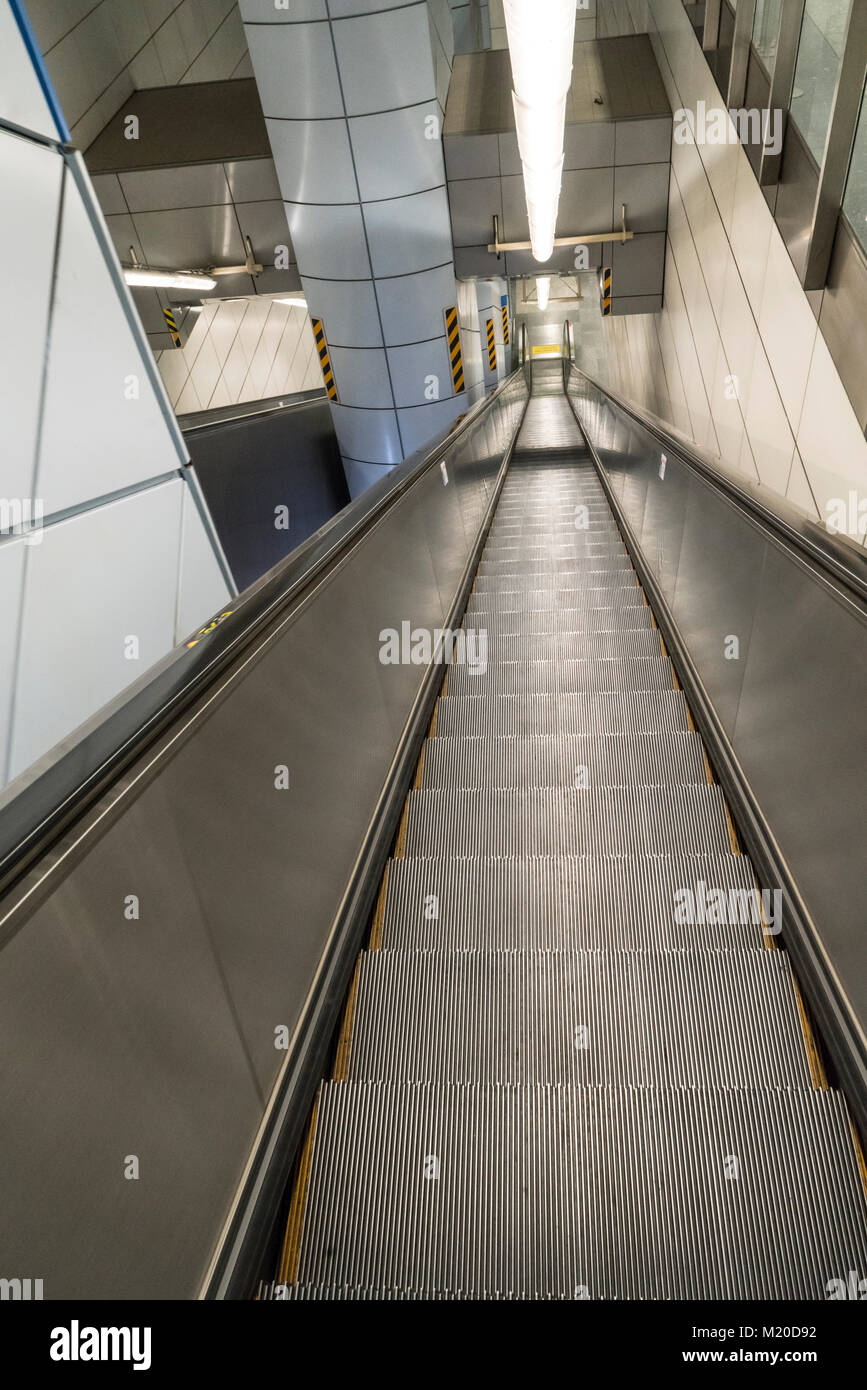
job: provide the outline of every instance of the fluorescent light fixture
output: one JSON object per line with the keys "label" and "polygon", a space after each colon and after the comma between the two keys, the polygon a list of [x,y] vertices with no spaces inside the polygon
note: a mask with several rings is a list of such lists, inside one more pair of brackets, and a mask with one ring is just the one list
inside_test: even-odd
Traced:
{"label": "fluorescent light fixture", "polygon": [[575,24],[576,0],[546,0],[543,17],[537,0],[503,0],[513,80],[513,102],[520,156],[522,161],[532,254],[540,262],[548,261],[553,251],[561,182],[566,101],[571,79]]}
{"label": "fluorescent light fixture", "polygon": [[548,306],[551,278],[550,276],[540,276],[536,278],[536,284],[538,307],[539,311],[544,312]]}
{"label": "fluorescent light fixture", "polygon": [[302,297],[283,297],[277,298],[272,302],[293,307],[299,307],[306,308],[307,304],[306,299]]}
{"label": "fluorescent light fixture", "polygon": [[155,269],[139,266],[123,267],[124,280],[128,286],[139,287],[167,288],[194,291],[210,291],[216,287],[216,279],[206,275]]}

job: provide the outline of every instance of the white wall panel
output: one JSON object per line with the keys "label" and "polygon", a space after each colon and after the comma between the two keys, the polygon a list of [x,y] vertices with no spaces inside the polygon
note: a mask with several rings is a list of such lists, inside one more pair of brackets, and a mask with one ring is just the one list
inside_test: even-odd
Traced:
{"label": "white wall panel", "polygon": [[53,273],[63,162],[57,152],[0,130],[0,184],[7,213],[0,218],[0,265],[5,266],[3,304],[6,327],[0,348],[0,390],[4,403],[0,427],[3,448],[0,454],[0,498],[30,498],[33,480]]}
{"label": "white wall panel", "polygon": [[65,194],[48,362],[42,438],[36,485],[47,515],[167,472],[180,463],[160,406],[77,186],[69,177]]}
{"label": "white wall panel", "polygon": [[[174,645],[177,581],[183,484],[177,480],[85,512],[45,528],[41,544],[29,547],[22,615],[22,628],[12,738],[11,776],[17,775],[137,678]],[[126,638],[138,638],[139,658],[131,661],[125,657]]]}

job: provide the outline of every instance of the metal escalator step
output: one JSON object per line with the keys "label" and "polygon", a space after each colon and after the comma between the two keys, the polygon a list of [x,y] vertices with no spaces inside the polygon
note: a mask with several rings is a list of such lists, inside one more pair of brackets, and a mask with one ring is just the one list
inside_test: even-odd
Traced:
{"label": "metal escalator step", "polygon": [[405,856],[470,857],[495,854],[529,856],[599,854],[721,854],[731,845],[722,792],[718,786],[698,786],[577,790],[569,789],[477,789],[413,790],[408,797],[405,830]]}
{"label": "metal escalator step", "polygon": [[457,696],[550,693],[576,691],[649,691],[674,689],[672,664],[659,653],[653,657],[628,660],[613,658],[565,660],[558,663],[544,661],[520,662],[489,661],[484,672],[466,665],[451,665],[448,670],[448,693]]}
{"label": "metal escalator step", "polygon": [[569,514],[564,510],[557,518],[517,518],[513,520],[502,517],[498,513],[490,529],[490,535],[502,538],[506,536],[527,537],[537,535],[553,539],[559,539],[600,529],[617,529],[609,509],[595,508],[589,511],[589,526],[576,527],[574,514]]}
{"label": "metal escalator step", "polygon": [[522,543],[487,541],[483,554],[485,559],[531,559],[542,558],[565,559],[573,556],[578,558],[612,554],[627,555],[627,550],[619,535],[612,532],[610,539],[592,540],[576,539],[564,542],[559,541],[550,543],[535,541]]}
{"label": "metal escalator step", "polygon": [[601,951],[367,952],[361,956],[354,1010],[347,1079],[361,1081],[544,1083],[599,1086],[811,1087],[811,1077],[788,958],[782,952],[694,951]]}
{"label": "metal escalator step", "polygon": [[463,737],[481,736],[624,733],[648,733],[689,729],[687,706],[682,690],[659,692],[517,696],[472,697],[442,696],[437,703],[437,734]]}
{"label": "metal escalator step", "polygon": [[471,612],[484,608],[489,611],[520,612],[561,609],[646,607],[636,578],[635,583],[621,588],[611,586],[575,589],[529,589],[500,593],[470,594],[466,611]]}
{"label": "metal escalator step", "polygon": [[477,572],[476,581],[477,585],[480,578],[499,576],[532,577],[554,573],[570,572],[582,575],[590,571],[601,570],[611,573],[620,570],[634,573],[631,558],[627,555],[616,552],[608,557],[566,557],[559,559],[540,557],[505,559],[482,559]]}
{"label": "metal escalator step", "polygon": [[845,1109],[840,1094],[805,1090],[448,1085],[336,1082],[322,1087],[312,1153],[298,1275],[300,1285],[489,1296],[673,1299],[824,1299],[828,1280],[867,1265],[867,1216]]}
{"label": "metal escalator step", "polygon": [[421,788],[528,787],[601,787],[678,784],[708,785],[700,735],[680,732],[676,733],[627,735],[489,738],[436,737],[426,740],[423,751]]}
{"label": "metal escalator step", "polygon": [[653,629],[650,607],[640,604],[622,607],[516,611],[502,610],[495,613],[481,608],[465,614],[463,626],[488,632],[488,641],[495,637],[511,636],[516,637],[554,636],[563,635],[581,636],[607,632],[612,634]]}
{"label": "metal escalator step", "polygon": [[[382,933],[382,950],[427,951],[546,949],[673,949],[765,949],[752,868],[748,858],[726,855],[613,858],[584,856],[529,860],[512,858],[440,859],[394,859],[388,866]],[[685,887],[694,894],[693,905],[719,901],[713,891],[724,891],[727,911],[710,913],[698,905],[693,913],[676,911]]]}
{"label": "metal escalator step", "polygon": [[594,631],[533,635],[503,635],[488,625],[488,661],[559,661],[567,659],[620,657],[625,658],[653,657],[661,652],[659,636],[649,625],[645,628],[638,629],[622,628],[616,631]]}
{"label": "metal escalator step", "polygon": [[472,591],[478,594],[489,593],[522,593],[531,590],[564,590],[579,591],[584,587],[589,589],[606,588],[638,588],[638,579],[635,571],[622,565],[611,568],[599,564],[576,570],[570,565],[543,572],[517,574],[511,573],[477,574]]}

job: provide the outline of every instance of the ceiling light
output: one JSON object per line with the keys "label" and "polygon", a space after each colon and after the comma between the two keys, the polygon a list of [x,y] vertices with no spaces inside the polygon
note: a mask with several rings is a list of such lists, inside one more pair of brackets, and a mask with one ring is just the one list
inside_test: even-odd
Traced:
{"label": "ceiling light", "polygon": [[575,25],[576,0],[546,0],[544,22],[540,21],[538,0],[503,0],[513,80],[513,102],[520,156],[522,160],[532,255],[540,262],[548,261],[553,250],[561,182],[566,99],[570,88]]}
{"label": "ceiling light", "polygon": [[550,276],[541,276],[536,278],[536,284],[538,307],[539,312],[544,312],[547,308],[549,301],[549,297],[551,278]]}
{"label": "ceiling light", "polygon": [[302,297],[283,297],[281,298],[276,298],[273,302],[294,307],[300,307],[306,309],[307,305],[306,299]]}
{"label": "ceiling light", "polygon": [[210,291],[216,287],[216,280],[208,275],[148,268],[139,265],[123,268],[124,279],[128,286],[162,288],[193,291]]}

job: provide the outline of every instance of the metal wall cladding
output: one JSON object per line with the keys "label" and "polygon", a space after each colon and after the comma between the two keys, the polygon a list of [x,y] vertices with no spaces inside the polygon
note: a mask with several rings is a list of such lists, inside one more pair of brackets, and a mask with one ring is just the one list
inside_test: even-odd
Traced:
{"label": "metal wall cladding", "polygon": [[[286,1053],[274,1045],[281,1027],[293,1034],[403,730],[426,673],[424,665],[382,665],[380,636],[386,628],[442,626],[449,614],[527,394],[521,374],[454,445],[441,468],[431,467],[237,668],[218,693],[200,704],[168,750],[158,754],[132,794],[88,832],[30,909],[12,914],[0,958],[0,1111],[6,1141],[0,1153],[0,1182],[4,1195],[0,1260],[3,1270],[43,1278],[46,1298],[195,1297]],[[281,764],[289,772],[286,790],[274,785]],[[137,1158],[139,1178],[126,1177]]]}
{"label": "metal wall cladding", "polygon": [[863,754],[863,691],[867,682],[867,613],[862,605],[808,567],[668,448],[664,478],[659,478],[661,443],[588,381],[573,373],[568,391],[652,571],[661,585],[696,667],[819,932],[823,946],[862,1028],[867,1024],[867,976],[863,968],[863,838],[867,815],[867,790]]}

